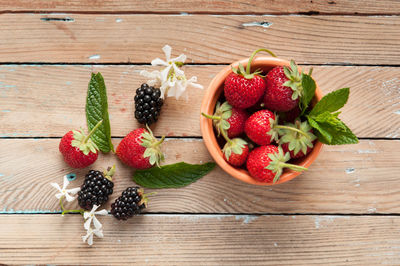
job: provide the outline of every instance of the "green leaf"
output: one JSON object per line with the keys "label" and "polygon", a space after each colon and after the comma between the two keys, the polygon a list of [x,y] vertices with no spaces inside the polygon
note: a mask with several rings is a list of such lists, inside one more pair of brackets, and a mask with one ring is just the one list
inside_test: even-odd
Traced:
{"label": "green leaf", "polygon": [[326,112],[318,116],[318,120],[314,120],[309,117],[308,120],[313,128],[317,129],[316,135],[320,141],[326,144],[332,145],[354,144],[358,143],[358,139],[346,125],[337,117],[338,113],[331,114]]}
{"label": "green leaf", "polygon": [[303,74],[302,82],[303,92],[303,96],[301,97],[301,101],[300,106],[302,111],[302,115],[305,112],[309,104],[313,97],[314,97],[316,88],[316,84],[312,77],[310,75],[304,74]]}
{"label": "green leaf", "polygon": [[134,173],[133,178],[134,182],[141,186],[148,188],[177,188],[186,186],[196,181],[214,169],[215,163],[210,162],[203,164],[188,164],[184,162],[179,163],[161,166],[160,168],[156,167],[144,170],[138,170]]}
{"label": "green leaf", "polygon": [[309,115],[312,116],[316,116],[324,112],[333,112],[338,110],[343,107],[346,103],[348,99],[349,95],[349,88],[344,88],[337,90],[330,93],[324,96],[313,108]]}
{"label": "green leaf", "polygon": [[86,114],[87,124],[90,132],[101,119],[103,122],[93,135],[91,137],[92,140],[98,147],[102,152],[106,153],[114,150],[111,140],[111,133],[108,110],[108,106],[106,88],[103,77],[100,72],[96,74],[92,73],[88,88],[87,98],[86,105]]}

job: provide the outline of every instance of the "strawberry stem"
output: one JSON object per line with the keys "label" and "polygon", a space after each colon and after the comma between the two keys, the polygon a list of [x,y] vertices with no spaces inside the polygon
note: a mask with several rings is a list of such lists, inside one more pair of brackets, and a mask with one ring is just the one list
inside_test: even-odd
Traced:
{"label": "strawberry stem", "polygon": [[83,140],[82,142],[83,144],[87,143],[87,142],[94,133],[100,126],[102,124],[103,120],[102,120],[98,122],[95,126]]}
{"label": "strawberry stem", "polygon": [[164,139],[165,141],[165,136],[162,136],[161,140],[158,141],[153,144],[152,147],[156,147],[160,145],[162,142],[163,144]]}
{"label": "strawberry stem", "polygon": [[231,140],[227,135],[226,131],[223,129],[222,128],[221,133],[222,135],[229,144],[232,145],[233,144]]}
{"label": "strawberry stem", "polygon": [[269,53],[271,56],[276,57],[276,55],[274,53],[267,49],[262,48],[260,49],[259,49],[253,52],[249,59],[248,63],[246,67],[246,74],[250,74],[251,64],[252,61],[254,57],[258,52],[263,51]]}
{"label": "strawberry stem", "polygon": [[302,130],[292,127],[281,125],[275,125],[274,128],[277,129],[285,129],[294,131],[303,135],[307,137],[308,138],[310,137],[307,133],[302,131]]}
{"label": "strawberry stem", "polygon": [[222,118],[218,116],[214,116],[208,115],[202,112],[201,114],[205,117],[213,120],[221,120]]}
{"label": "strawberry stem", "polygon": [[309,170],[306,168],[298,165],[292,164],[281,162],[280,164],[282,168],[287,168],[297,171],[301,172],[302,171]]}

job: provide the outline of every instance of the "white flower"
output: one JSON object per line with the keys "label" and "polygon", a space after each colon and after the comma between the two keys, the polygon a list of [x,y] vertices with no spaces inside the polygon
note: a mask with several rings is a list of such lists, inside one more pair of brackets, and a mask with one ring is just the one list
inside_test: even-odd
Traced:
{"label": "white flower", "polygon": [[187,100],[187,95],[185,92],[187,87],[190,86],[197,88],[203,89],[203,86],[194,82],[197,82],[197,77],[193,77],[189,79],[186,78],[184,71],[179,68],[184,64],[187,57],[183,54],[175,58],[171,58],[171,46],[166,45],[161,49],[165,52],[166,59],[165,61],[159,58],[154,59],[151,63],[154,66],[161,66],[165,67],[160,71],[156,70],[152,72],[150,72],[143,70],[139,73],[143,76],[147,77],[149,80],[147,81],[150,86],[155,86],[160,87],[161,93],[161,98],[170,97],[174,97],[178,99],[185,94]]}
{"label": "white flower", "polygon": [[83,242],[86,242],[86,240],[89,246],[90,244],[90,247],[93,243],[93,235],[95,235],[100,238],[103,238],[103,233],[102,229],[96,229],[88,228],[86,235],[82,237]]}
{"label": "white flower", "polygon": [[96,229],[100,229],[102,226],[102,225],[98,220],[95,215],[106,215],[108,214],[107,210],[104,209],[99,211],[95,211],[100,207],[96,205],[95,204],[90,212],[85,211],[84,214],[84,219],[87,221],[84,223],[84,227],[87,231],[88,230],[91,228],[91,222],[93,221],[94,226]]}
{"label": "white flower", "polygon": [[62,189],[57,183],[51,183],[50,185],[57,189],[60,192],[55,195],[57,199],[59,199],[64,196],[65,196],[66,200],[69,202],[73,201],[76,198],[70,195],[70,194],[74,195],[80,191],[80,189],[79,187],[71,189],[67,189],[67,187],[69,184],[70,183],[66,175],[64,177],[63,185]]}

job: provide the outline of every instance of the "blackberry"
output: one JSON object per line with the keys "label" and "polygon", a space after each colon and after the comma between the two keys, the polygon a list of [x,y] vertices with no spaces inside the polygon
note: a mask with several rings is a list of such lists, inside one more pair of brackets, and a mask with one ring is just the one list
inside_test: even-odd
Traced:
{"label": "blackberry", "polygon": [[80,191],[78,193],[78,200],[79,204],[83,209],[87,210],[91,210],[94,204],[99,206],[108,201],[108,197],[113,193],[113,189],[114,185],[111,178],[115,171],[115,164],[113,167],[104,173],[95,170],[91,170],[86,174],[85,179]]}
{"label": "blackberry", "polygon": [[112,203],[111,208],[111,213],[116,219],[121,220],[126,220],[134,215],[139,214],[142,209],[146,208],[148,199],[146,194],[143,194],[143,189],[136,187],[128,187],[122,194],[119,198],[116,199],[114,203]]}
{"label": "blackberry", "polygon": [[135,117],[139,123],[143,124],[147,124],[149,125],[157,121],[160,114],[161,108],[163,104],[163,100],[161,97],[161,92],[159,88],[155,88],[144,83],[141,87],[136,90],[136,94],[134,98],[135,104]]}

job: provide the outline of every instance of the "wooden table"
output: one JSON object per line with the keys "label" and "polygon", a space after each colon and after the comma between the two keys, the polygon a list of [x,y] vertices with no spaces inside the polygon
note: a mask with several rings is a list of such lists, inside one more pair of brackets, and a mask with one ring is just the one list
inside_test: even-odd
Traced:
{"label": "wooden table", "polygon": [[[12,1],[0,0],[0,263],[102,264],[175,265],[261,265],[268,264],[307,265],[316,264],[333,265],[400,264],[400,67],[400,0],[340,0],[284,1],[262,0],[233,1],[189,0],[149,1],[20,0]],[[218,168],[199,181],[185,188],[161,190],[152,199],[145,213],[127,222],[120,223],[111,216],[103,217],[105,238],[96,240],[92,248],[81,242],[80,236],[85,234],[80,215],[62,216],[50,182],[61,182],[64,174],[75,171],[79,177],[73,184],[79,185],[85,172],[72,170],[64,164],[58,150],[59,138],[69,130],[85,125],[84,107],[87,87],[91,71],[100,71],[105,78],[108,90],[113,140],[115,145],[130,131],[139,126],[133,116],[133,98],[135,89],[146,80],[138,74],[141,69],[152,69],[149,64],[152,59],[163,56],[161,49],[166,43],[172,46],[174,55],[186,53],[189,64],[184,68],[188,76],[197,75],[199,82],[206,87],[214,75],[231,62],[248,56],[256,48],[267,47],[283,58],[297,60],[305,69],[314,68],[314,76],[324,93],[343,87],[351,87],[350,99],[341,116],[361,140],[358,145],[325,147],[308,172],[288,183],[272,187],[261,187],[244,184],[232,178]],[[155,135],[168,135],[164,147],[168,163],[182,161],[198,163],[212,160],[202,141],[199,125],[199,108],[204,91],[192,89],[189,93],[189,101],[168,99],[161,118],[154,128]],[[114,154],[101,155],[93,168],[100,168],[116,163],[115,190],[110,203],[128,186],[132,185],[132,170],[119,162]]]}

